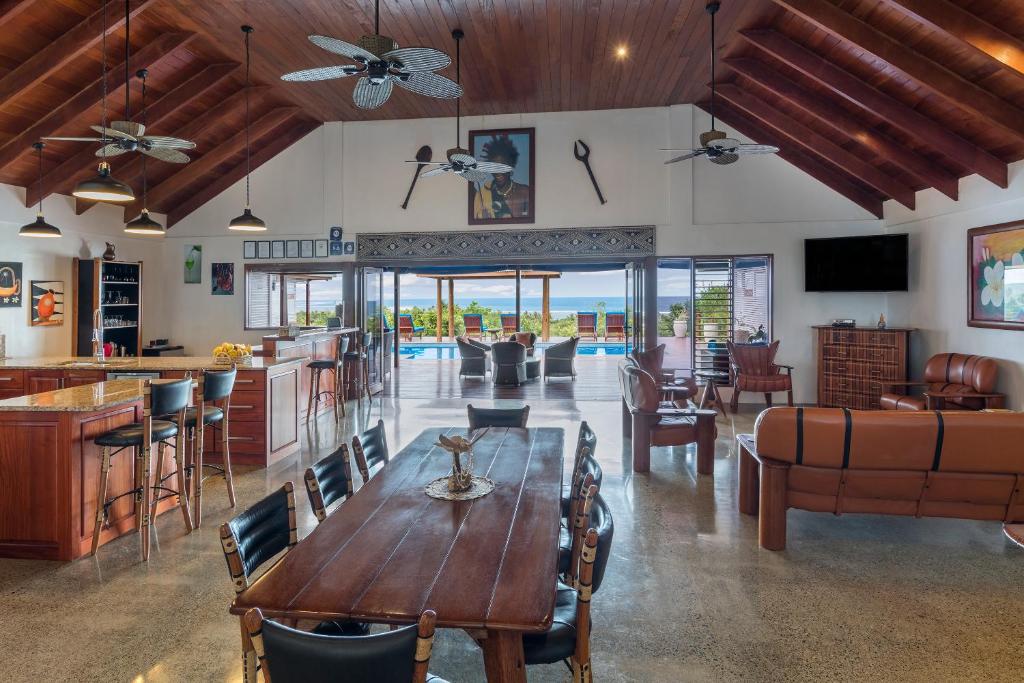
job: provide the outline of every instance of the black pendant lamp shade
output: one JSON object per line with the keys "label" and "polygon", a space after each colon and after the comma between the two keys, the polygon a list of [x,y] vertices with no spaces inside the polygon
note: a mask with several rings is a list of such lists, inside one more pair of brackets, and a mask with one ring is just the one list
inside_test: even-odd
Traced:
{"label": "black pendant lamp shade", "polygon": [[[117,180],[110,175],[110,166],[106,160],[106,143],[101,149],[101,159],[96,176],[80,183],[74,188],[72,195],[77,198],[103,202],[124,203],[134,201],[135,197],[131,188],[124,183]],[[106,45],[107,24],[106,19],[106,0],[102,3],[103,17],[103,26],[101,36],[101,78],[102,88],[101,92],[102,126],[103,131],[107,130],[106,96],[107,92]]]}
{"label": "black pendant lamp shade", "polygon": [[[148,189],[146,167],[146,155],[142,155],[143,206],[140,216],[125,224],[124,232],[137,235],[162,236],[166,235],[166,228],[158,222],[151,218],[146,205]],[[140,69],[136,75],[142,80],[142,106],[141,123],[144,127],[146,123],[146,78],[149,72],[145,69]]]}
{"label": "black pendant lamp shade", "polygon": [[252,26],[244,25],[240,28],[244,34],[246,57],[245,97],[246,167],[246,201],[243,213],[230,221],[228,228],[233,231],[250,232],[261,232],[267,230],[265,222],[253,214],[250,207],[250,182],[251,162],[249,133],[250,111],[249,91],[250,87],[250,37],[254,30]]}
{"label": "black pendant lamp shade", "polygon": [[44,142],[37,142],[32,145],[37,150],[39,165],[40,196],[36,220],[21,227],[19,231],[19,236],[32,237],[61,237],[61,231],[56,227],[47,223],[44,219],[42,208],[42,150],[44,147]]}

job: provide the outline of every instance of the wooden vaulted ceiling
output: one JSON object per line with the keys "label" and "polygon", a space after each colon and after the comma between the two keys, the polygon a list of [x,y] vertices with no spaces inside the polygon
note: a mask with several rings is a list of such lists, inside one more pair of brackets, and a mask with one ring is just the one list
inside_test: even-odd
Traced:
{"label": "wooden vaulted ceiling", "polygon": [[[877,216],[887,198],[912,207],[916,191],[930,186],[956,199],[959,178],[974,172],[1005,188],[1008,163],[1024,157],[1024,0],[723,0],[718,19],[718,118],[755,140],[780,146],[782,156]],[[351,103],[351,79],[313,84],[280,82],[281,73],[345,61],[308,43],[307,34],[321,33],[352,41],[373,30],[373,0],[131,0],[131,71],[148,67],[148,123],[151,133],[189,138],[198,144],[187,166],[148,161],[149,209],[167,214],[170,226],[244,176],[244,52],[239,25],[254,24],[252,114],[253,167],[262,164],[325,121],[451,116],[455,104],[397,90],[383,108],[364,112]],[[405,46],[424,45],[452,52],[451,29],[463,27],[464,115],[641,107],[693,102],[709,110],[708,20],[701,0],[381,0],[381,31]],[[44,135],[85,135],[100,118],[100,0],[0,0],[0,182],[26,186],[29,205],[39,198],[31,144]],[[46,147],[42,194],[66,193],[95,171],[94,145],[52,142]],[[124,1],[108,0],[108,119],[124,118]],[[132,154],[114,158],[114,174],[141,193],[141,161]],[[132,78],[132,113],[137,121],[139,82]],[[624,44],[628,59],[617,60],[613,51]],[[141,203],[125,208],[127,219],[136,216]]]}

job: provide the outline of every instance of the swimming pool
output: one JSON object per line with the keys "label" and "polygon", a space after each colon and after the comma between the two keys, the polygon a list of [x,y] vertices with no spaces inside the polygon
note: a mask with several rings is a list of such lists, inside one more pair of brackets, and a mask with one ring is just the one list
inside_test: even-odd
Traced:
{"label": "swimming pool", "polygon": [[[407,360],[437,360],[442,359],[451,360],[459,358],[457,346],[451,343],[424,343],[401,343],[400,348],[400,358]],[[577,348],[577,356],[624,356],[626,352],[626,344],[581,343]],[[542,355],[545,348],[552,345],[552,343],[539,342],[536,346],[538,355]]]}

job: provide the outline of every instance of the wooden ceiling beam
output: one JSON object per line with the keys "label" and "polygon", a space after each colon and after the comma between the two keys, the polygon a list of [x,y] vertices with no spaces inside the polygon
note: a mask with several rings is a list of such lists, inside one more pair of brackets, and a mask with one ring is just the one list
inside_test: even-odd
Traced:
{"label": "wooden ceiling beam", "polygon": [[948,0],[882,0],[904,14],[945,34],[990,60],[1003,69],[1019,77],[1024,77],[1024,42],[982,19],[975,14],[956,5]]}
{"label": "wooden ceiling beam", "polygon": [[[743,112],[724,102],[718,101],[714,107],[716,117],[742,134],[760,144],[769,144],[780,148],[778,156],[880,219],[883,217],[883,201],[860,185],[856,180],[802,152]],[[710,102],[705,100],[695,105],[707,112],[710,112]]]}
{"label": "wooden ceiling beam", "polygon": [[791,145],[801,148],[805,153],[816,156],[857,178],[884,195],[898,201],[913,211],[915,207],[915,194],[914,190],[801,123],[761,99],[751,95],[732,83],[719,84],[717,91],[720,97],[731,103],[767,127],[773,129]]}
{"label": "wooden ceiling beam", "polygon": [[1020,140],[1024,140],[1024,111],[1007,101],[937,63],[826,0],[774,0],[774,2],[833,36],[868,52],[903,73],[948,102],[1005,130]]}
{"label": "wooden ceiling beam", "polygon": [[988,152],[906,105],[866,83],[774,30],[744,30],[739,33],[748,42],[840,96],[873,114],[961,166],[968,168],[1002,188],[1008,187],[1008,173],[1007,164]]}
{"label": "wooden ceiling beam", "polygon": [[[102,87],[102,79],[96,79],[58,107],[40,121],[10,139],[0,147],[0,168],[6,167],[21,155],[31,150],[31,145],[42,137],[54,135],[61,127],[70,123],[101,101]],[[162,59],[189,41],[195,34],[185,32],[161,34],[132,57],[132,65],[138,68],[148,67]],[[106,79],[108,98],[113,97],[123,86],[123,63],[108,72]],[[82,122],[82,129],[87,128],[87,122]]]}
{"label": "wooden ceiling beam", "polygon": [[[167,228],[177,223],[204,204],[223,192],[245,177],[247,166],[243,163],[238,165],[230,171],[219,176],[211,182],[207,182],[196,192],[191,194],[187,200],[177,205],[167,216]],[[309,120],[303,120],[258,149],[252,156],[250,165],[251,171],[256,169],[323,124]]]}
{"label": "wooden ceiling beam", "polygon": [[36,0],[0,0],[0,28],[3,28],[6,24],[15,19]]}
{"label": "wooden ceiling beam", "polygon": [[[0,102],[7,104],[63,67],[99,42],[104,32],[104,21],[103,10],[99,9],[35,53],[23,63],[0,78]],[[124,24],[124,17],[112,6],[107,9],[106,34],[113,33]],[[138,0],[130,11],[133,18],[157,0]]]}
{"label": "wooden ceiling beam", "polygon": [[[180,108],[187,105],[233,73],[239,65],[233,62],[209,65],[198,73],[170,91],[146,108],[147,129],[151,129]],[[31,207],[51,193],[67,188],[67,191],[90,173],[94,173],[96,162],[95,148],[87,147],[48,172],[43,177],[41,189],[39,183],[30,184],[26,193],[26,206]],[[142,119],[140,110],[130,118],[138,122]],[[123,168],[119,177],[127,178]]]}
{"label": "wooden ceiling beam", "polygon": [[810,92],[764,62],[752,57],[725,58],[724,62],[735,71],[792,104],[872,154],[889,159],[927,186],[935,188],[953,200],[958,200],[958,178],[943,170],[930,160],[915,153],[896,141],[874,130],[843,109],[817,94]]}
{"label": "wooden ceiling beam", "polygon": [[[185,165],[179,171],[148,190],[148,208],[155,210],[164,206],[165,202],[205,175],[213,173],[218,165],[245,149],[247,136],[244,127],[223,142],[196,159]],[[284,106],[273,109],[252,123],[249,132],[249,138],[259,138],[301,111],[298,106]],[[138,216],[143,206],[142,196],[138,196],[136,200],[126,205],[124,211],[126,221]]]}

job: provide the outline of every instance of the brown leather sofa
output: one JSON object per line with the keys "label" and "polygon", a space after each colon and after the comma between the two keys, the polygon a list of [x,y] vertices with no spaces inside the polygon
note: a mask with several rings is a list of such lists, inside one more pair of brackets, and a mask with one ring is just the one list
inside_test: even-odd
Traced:
{"label": "brown leather sofa", "polygon": [[759,516],[760,546],[774,551],[786,548],[786,512],[788,508],[834,513],[866,513],[1024,522],[1024,414],[1008,412],[921,411],[917,412],[855,411],[827,408],[771,408],[758,417],[754,435],[740,435],[739,509],[742,513]]}
{"label": "brown leather sofa", "polygon": [[[981,356],[955,353],[943,353],[931,357],[926,363],[923,381],[905,382],[885,382],[879,402],[880,408],[886,410],[978,410],[986,408],[1003,408],[1005,396],[994,392],[998,376],[998,368],[995,359]],[[906,393],[910,387],[926,387],[921,396],[911,396]]]}
{"label": "brown leather sofa", "polygon": [[650,446],[671,446],[697,442],[697,472],[703,474],[713,474],[716,411],[686,407],[685,401],[678,405],[667,404],[661,400],[661,394],[658,384],[652,376],[629,361],[622,361],[619,365],[619,381],[625,406],[631,416],[631,428],[633,467],[634,472],[648,472],[650,468]]}

